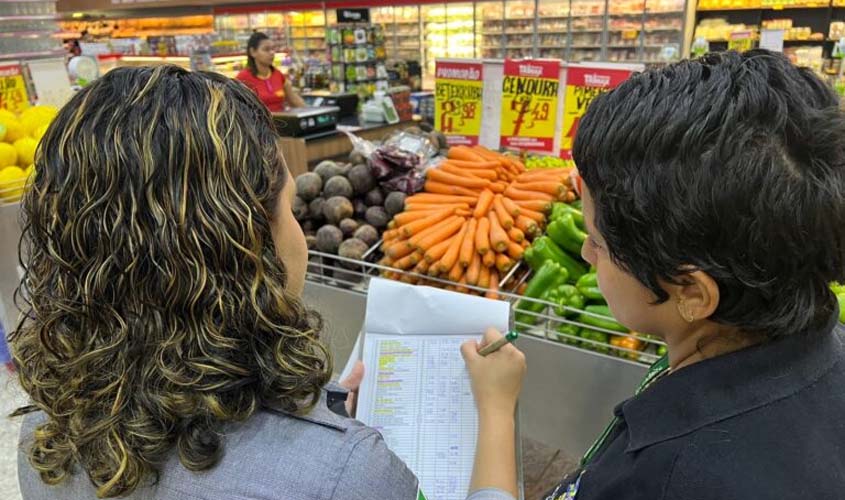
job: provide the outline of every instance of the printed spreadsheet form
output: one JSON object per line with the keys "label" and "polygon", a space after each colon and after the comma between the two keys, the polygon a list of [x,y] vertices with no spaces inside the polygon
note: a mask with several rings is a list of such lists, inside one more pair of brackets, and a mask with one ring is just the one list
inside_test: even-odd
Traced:
{"label": "printed spreadsheet form", "polygon": [[472,472],[477,435],[477,413],[467,371],[460,352],[460,345],[467,340],[480,338],[486,328],[491,326],[503,332],[508,328],[508,303],[425,287],[412,286],[388,280],[374,279],[370,282],[362,357],[367,371],[360,389],[356,418],[380,431],[389,447],[419,478],[422,490],[429,500],[463,500],[467,495]]}

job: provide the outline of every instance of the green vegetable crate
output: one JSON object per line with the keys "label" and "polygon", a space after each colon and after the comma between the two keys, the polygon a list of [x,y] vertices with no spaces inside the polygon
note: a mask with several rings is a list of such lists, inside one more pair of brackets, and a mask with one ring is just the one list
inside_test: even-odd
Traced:
{"label": "green vegetable crate", "polygon": [[614,319],[598,287],[596,273],[579,256],[586,236],[583,214],[577,206],[554,202],[545,235],[536,239],[524,254],[524,262],[532,269],[523,293],[515,307],[515,327],[522,332],[539,334],[558,342],[602,354],[615,356],[641,363],[651,363],[665,353],[665,346],[653,337],[630,331]]}

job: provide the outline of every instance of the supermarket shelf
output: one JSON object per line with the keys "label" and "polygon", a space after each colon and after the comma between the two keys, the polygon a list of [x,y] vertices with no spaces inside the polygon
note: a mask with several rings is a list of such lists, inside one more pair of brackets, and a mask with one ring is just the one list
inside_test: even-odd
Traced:
{"label": "supermarket shelf", "polygon": [[617,44],[615,45],[607,45],[607,48],[612,49],[637,49],[641,46],[639,44],[631,45],[627,45]]}
{"label": "supermarket shelf", "polygon": [[573,45],[569,48],[576,49],[599,50],[604,46],[600,45]]}
{"label": "supermarket shelf", "polygon": [[504,47],[506,50],[529,49],[533,48],[533,44],[529,44],[527,45],[507,45]]}
{"label": "supermarket shelf", "polygon": [[35,15],[13,16],[0,16],[0,21],[18,21],[41,20],[57,20],[58,16],[54,14],[49,15]]}
{"label": "supermarket shelf", "polygon": [[529,35],[533,35],[535,31],[531,30],[526,30],[524,31],[511,31],[505,32],[505,35],[508,36]]}
{"label": "supermarket shelf", "polygon": [[[556,33],[567,33],[571,31],[571,33],[575,34],[584,33],[601,33],[605,30],[601,29],[573,29],[568,31],[563,31],[553,32]],[[548,33],[554,33],[552,32],[545,32]]]}
{"label": "supermarket shelf", "polygon": [[57,32],[50,30],[39,30],[35,31],[22,31],[0,32],[0,38],[19,37],[26,38],[48,36],[55,36]]}
{"label": "supermarket shelf", "polygon": [[114,33],[110,36],[115,39],[126,38],[132,38],[155,37],[166,36],[189,35],[195,35],[214,34],[214,28],[173,28],[175,29],[163,30],[135,31],[136,32],[120,32]]}
{"label": "supermarket shelf", "polygon": [[803,9],[808,10],[813,10],[828,9],[829,5],[819,6],[792,6],[784,5],[779,7],[770,6],[748,7],[718,8],[700,8],[696,10],[699,12],[721,12],[744,11],[755,11],[764,10],[768,11],[773,10],[773,11],[786,10],[799,10]]}
{"label": "supermarket shelf", "polygon": [[324,40],[326,36],[291,36],[290,38],[293,40],[310,40],[315,39]]}
{"label": "supermarket shelf", "polygon": [[6,60],[19,59],[21,60],[32,59],[61,56],[65,55],[66,51],[63,49],[55,49],[57,50],[48,51],[28,52],[14,53],[0,54],[0,60]]}

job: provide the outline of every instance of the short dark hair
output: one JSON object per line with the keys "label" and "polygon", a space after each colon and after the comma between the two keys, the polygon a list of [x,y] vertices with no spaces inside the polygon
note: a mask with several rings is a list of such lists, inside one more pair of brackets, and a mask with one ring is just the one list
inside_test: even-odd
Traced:
{"label": "short dark hair", "polygon": [[269,36],[262,32],[257,31],[252,33],[247,42],[247,66],[250,72],[255,76],[257,76],[257,68],[254,57],[250,54],[250,50],[256,50],[264,40],[270,40]]}
{"label": "short dark hair", "polygon": [[837,306],[828,284],[845,276],[845,124],[835,92],[808,69],[795,67],[782,55],[764,50],[705,55],[634,75],[617,88],[595,99],[579,124],[573,157],[594,200],[596,228],[606,241],[612,259],[651,290],[660,304],[670,298],[658,280],[679,284],[690,268],[706,272],[718,283],[721,299],[713,320],[769,339],[824,326]]}

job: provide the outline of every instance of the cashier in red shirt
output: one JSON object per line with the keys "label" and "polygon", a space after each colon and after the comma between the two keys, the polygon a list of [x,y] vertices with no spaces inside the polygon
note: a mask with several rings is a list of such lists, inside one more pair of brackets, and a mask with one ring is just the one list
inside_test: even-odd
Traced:
{"label": "cashier in red shirt", "polygon": [[282,73],[272,65],[275,54],[274,44],[265,33],[255,32],[250,37],[247,44],[247,51],[248,67],[240,72],[236,78],[252,89],[271,112],[281,112],[290,107],[305,107],[305,103]]}

